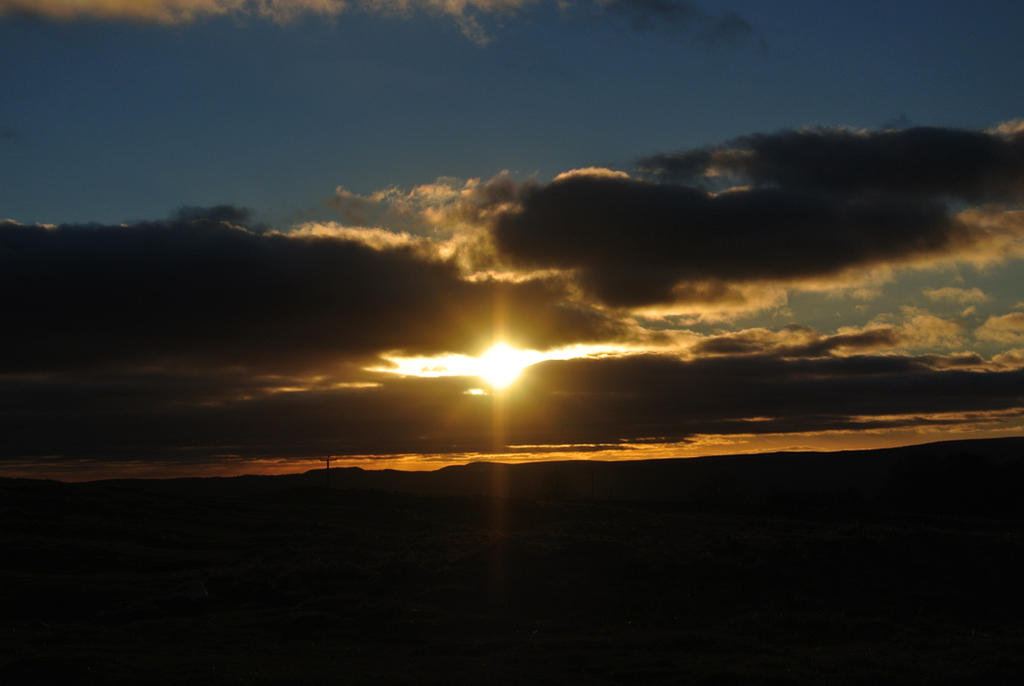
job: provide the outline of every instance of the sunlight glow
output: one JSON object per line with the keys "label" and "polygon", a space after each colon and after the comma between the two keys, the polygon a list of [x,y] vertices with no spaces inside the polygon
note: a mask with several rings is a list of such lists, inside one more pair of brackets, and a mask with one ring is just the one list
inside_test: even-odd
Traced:
{"label": "sunlight glow", "polygon": [[[554,350],[544,351],[518,349],[499,341],[478,357],[457,354],[432,357],[414,357],[388,356],[384,358],[393,366],[368,368],[367,371],[390,373],[403,376],[413,376],[433,378],[458,376],[477,377],[485,381],[495,390],[502,390],[512,385],[527,367],[548,360],[564,360],[588,357],[602,357],[618,355],[628,350],[627,346],[597,345],[576,345]],[[482,389],[472,389],[465,392],[470,395],[486,395]]]}
{"label": "sunlight glow", "polygon": [[517,350],[504,343],[497,343],[479,358],[479,370],[478,375],[485,379],[494,389],[503,389],[512,384],[519,376],[524,368],[540,360],[538,352]]}

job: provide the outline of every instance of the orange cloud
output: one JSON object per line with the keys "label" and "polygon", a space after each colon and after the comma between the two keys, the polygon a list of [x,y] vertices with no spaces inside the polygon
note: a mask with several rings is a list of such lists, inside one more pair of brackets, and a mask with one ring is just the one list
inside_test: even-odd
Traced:
{"label": "orange cloud", "polygon": [[573,169],[560,173],[554,177],[553,182],[556,182],[570,178],[581,176],[612,178],[630,178],[629,174],[625,172],[610,169],[603,167],[587,167],[581,168]]}
{"label": "orange cloud", "polygon": [[988,301],[991,298],[978,288],[965,289],[954,287],[945,287],[934,289],[924,289],[923,294],[932,300],[950,302],[959,304],[980,303]]}
{"label": "orange cloud", "polygon": [[256,16],[284,23],[306,14],[333,16],[352,10],[369,13],[401,16],[420,11],[449,17],[455,20],[465,36],[478,43],[485,43],[490,39],[474,16],[481,13],[508,13],[528,4],[533,0],[43,0],[0,0],[0,16],[21,14],[61,21],[84,19],[111,21],[137,21],[167,24],[179,24],[222,15]]}
{"label": "orange cloud", "polygon": [[1024,344],[1024,313],[1014,312],[1000,316],[992,316],[975,331],[975,337],[980,340],[1017,345]]}
{"label": "orange cloud", "polygon": [[311,13],[332,15],[343,11],[349,4],[342,0],[63,0],[0,0],[0,14],[25,14],[59,20],[88,19],[146,21],[169,24],[185,23],[205,17],[228,14],[250,14],[267,17],[277,21],[289,20],[302,13]]}

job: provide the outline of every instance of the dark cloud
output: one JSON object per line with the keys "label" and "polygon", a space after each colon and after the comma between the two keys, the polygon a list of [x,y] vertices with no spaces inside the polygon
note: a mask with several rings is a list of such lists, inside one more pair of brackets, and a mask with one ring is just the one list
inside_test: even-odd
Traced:
{"label": "dark cloud", "polygon": [[501,256],[519,266],[576,270],[583,288],[601,301],[616,306],[637,306],[697,298],[703,291],[712,300],[729,297],[729,283],[829,278],[848,270],[954,252],[971,244],[974,239],[965,227],[950,218],[942,206],[931,202],[881,198],[843,198],[828,194],[775,188],[753,189],[713,195],[694,188],[629,179],[579,175],[523,189],[520,208],[499,215],[493,226],[494,242]]}
{"label": "dark cloud", "polygon": [[790,325],[777,332],[761,329],[745,330],[712,337],[703,340],[694,346],[693,352],[702,355],[731,355],[772,353],[787,357],[819,357],[838,352],[847,353],[860,352],[892,348],[898,345],[903,338],[899,331],[891,327],[880,327],[852,333],[845,333],[823,336],[811,328],[798,325]]}
{"label": "dark cloud", "polygon": [[950,355],[923,355],[918,358],[922,363],[934,369],[941,370],[946,369],[969,368],[975,368],[980,369],[986,367],[986,361],[979,354],[972,352],[963,352]]}
{"label": "dark cloud", "polygon": [[524,383],[535,400],[540,395],[548,400],[523,420],[523,427],[561,439],[586,432],[598,441],[654,436],[678,441],[696,433],[766,433],[823,430],[862,430],[871,422],[885,422],[890,426],[912,426],[925,421],[965,421],[949,417],[947,413],[978,413],[1019,409],[1024,401],[1024,371],[999,372],[937,371],[925,359],[895,356],[863,356],[790,359],[774,355],[711,357],[688,361],[653,355],[604,360],[575,360],[545,363],[529,370]]}
{"label": "dark cloud", "polygon": [[650,176],[662,179],[690,182],[706,181],[709,173],[753,183],[840,193],[877,193],[949,196],[974,200],[1003,199],[1024,196],[1024,131],[997,133],[928,127],[915,127],[906,129],[862,132],[839,129],[818,129],[743,136],[721,146],[652,156],[640,161],[637,165]]}
{"label": "dark cloud", "polygon": [[0,427],[5,433],[3,457],[42,455],[146,459],[160,457],[208,459],[216,455],[269,456],[295,456],[325,454],[382,454],[424,451],[490,450],[496,447],[491,435],[493,415],[489,400],[462,393],[474,379],[409,379],[380,375],[383,386],[331,388],[269,392],[260,380],[244,374],[221,372],[201,375],[144,374],[101,377],[89,374],[20,379],[0,378]]}
{"label": "dark cloud", "polygon": [[[495,334],[507,330],[510,342],[539,348],[624,335],[625,328],[598,312],[568,303],[563,283],[551,279],[509,283],[488,280],[465,282],[454,264],[427,257],[412,247],[372,248],[362,243],[334,238],[255,233],[230,224],[201,218],[179,220],[123,226],[64,226],[53,228],[0,222],[0,287],[7,295],[4,311],[5,336],[0,341],[0,373],[119,366],[243,365],[262,372],[318,368],[391,350],[419,354],[452,351],[476,352],[490,343]],[[216,207],[215,216],[243,217]]]}
{"label": "dark cloud", "polygon": [[699,433],[752,434],[924,426],[983,421],[989,413],[1012,413],[1024,406],[1024,371],[937,370],[930,357],[870,356],[795,358],[763,354],[682,359],[660,355],[544,362],[526,370],[520,382],[499,399],[463,393],[479,381],[471,378],[404,378],[376,375],[380,387],[315,389],[296,392],[263,392],[260,379],[225,371],[217,376],[162,375],[91,376],[87,374],[0,379],[0,429],[6,437],[0,454],[7,458],[34,455],[125,457],[292,456],[325,454],[381,454],[500,450],[511,444],[686,440]]}
{"label": "dark cloud", "polygon": [[902,339],[901,335],[894,329],[885,327],[854,333],[833,335],[825,337],[802,346],[796,346],[787,351],[788,354],[801,356],[814,357],[840,351],[844,352],[876,350],[894,347],[900,343]]}

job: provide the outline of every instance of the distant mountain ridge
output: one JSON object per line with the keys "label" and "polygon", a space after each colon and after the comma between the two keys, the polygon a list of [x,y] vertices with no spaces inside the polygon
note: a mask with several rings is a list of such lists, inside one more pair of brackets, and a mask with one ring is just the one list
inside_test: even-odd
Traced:
{"label": "distant mountain ridge", "polygon": [[870,502],[977,509],[1024,510],[1024,437],[951,441],[884,449],[831,452],[787,452],[631,461],[556,461],[513,464],[478,462],[425,472],[370,470],[354,467],[312,470],[305,473],[273,476],[120,480],[89,482],[109,486],[128,486],[144,490],[232,493],[257,493],[309,487],[337,490],[375,490],[430,495],[519,498],[673,502],[703,506],[728,505],[758,506],[775,504],[824,507]]}

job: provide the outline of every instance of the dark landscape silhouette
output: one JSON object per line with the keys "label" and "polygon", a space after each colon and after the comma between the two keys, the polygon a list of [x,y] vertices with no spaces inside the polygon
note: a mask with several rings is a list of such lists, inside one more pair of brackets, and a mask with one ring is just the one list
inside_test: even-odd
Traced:
{"label": "dark landscape silhouette", "polygon": [[4,684],[71,683],[166,683],[596,683],[812,684],[1008,682],[1023,675],[1024,569],[1024,437],[839,453],[795,453],[616,463],[473,464],[425,473],[331,468],[329,489],[324,470],[284,476],[67,483],[0,479],[4,524],[0,590],[4,622],[0,679]]}

